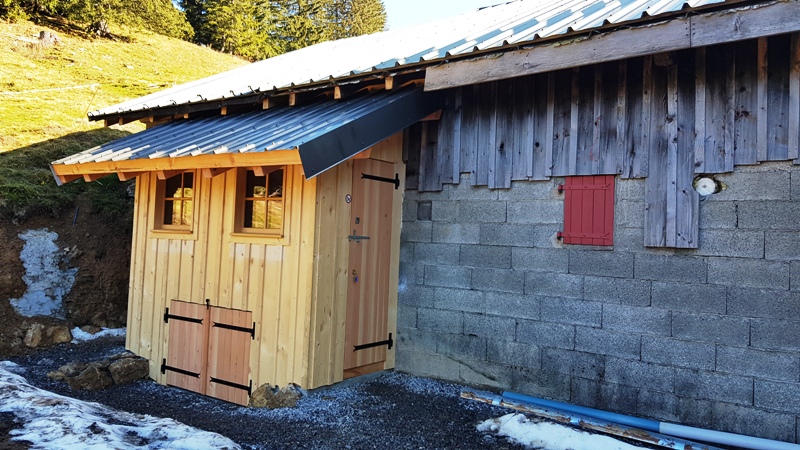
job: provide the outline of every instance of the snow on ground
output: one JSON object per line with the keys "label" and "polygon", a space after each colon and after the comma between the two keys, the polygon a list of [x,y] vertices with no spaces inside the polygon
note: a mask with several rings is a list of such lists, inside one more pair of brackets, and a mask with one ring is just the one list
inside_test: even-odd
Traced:
{"label": "snow on ground", "polygon": [[87,341],[103,337],[114,336],[125,336],[126,328],[122,328],[114,329],[103,328],[100,332],[93,334],[86,332],[77,327],[72,330],[71,331],[73,338],[72,343],[84,342]]}
{"label": "snow on ground", "polygon": [[478,430],[484,432],[494,432],[501,436],[505,436],[513,442],[535,449],[560,450],[594,450],[598,449],[611,450],[640,450],[642,449],[603,435],[592,434],[561,425],[547,422],[532,422],[524,414],[514,413],[497,418],[486,420],[477,426]]}
{"label": "snow on ground", "polygon": [[237,444],[220,435],[193,428],[171,419],[164,419],[118,411],[96,403],[86,402],[53,393],[31,386],[19,373],[25,370],[12,362],[0,361],[0,412],[12,412],[24,427],[11,431],[14,440],[33,442],[33,449],[93,450],[108,449],[157,449],[184,450],[207,449],[241,449]]}

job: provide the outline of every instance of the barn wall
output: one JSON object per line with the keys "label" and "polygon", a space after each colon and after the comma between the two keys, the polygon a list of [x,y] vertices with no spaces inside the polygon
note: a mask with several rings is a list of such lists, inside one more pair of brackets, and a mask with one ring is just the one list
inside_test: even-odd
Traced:
{"label": "barn wall", "polygon": [[[800,201],[800,167],[795,166],[800,128],[800,78],[797,35],[770,38],[576,69],[451,90],[441,121],[418,124],[406,130],[408,173],[402,232],[397,366],[399,370],[662,420],[800,443]],[[616,174],[614,247],[564,246],[556,237],[564,222],[563,196],[556,188],[565,175]],[[690,184],[698,173],[715,173],[729,188],[701,202]],[[692,233],[693,248],[679,241],[681,228]]]}
{"label": "barn wall", "polygon": [[313,244],[315,216],[316,180],[306,181],[299,167],[290,167],[287,173],[291,186],[287,190],[288,226],[284,244],[262,238],[236,238],[231,235],[235,197],[235,171],[229,171],[210,179],[197,175],[196,204],[198,220],[194,237],[152,232],[151,190],[155,185],[155,174],[142,174],[137,183],[129,305],[127,348],[150,360],[150,376],[163,384],[165,380],[159,369],[166,352],[169,326],[163,322],[164,311],[171,298],[203,304],[208,298],[211,305],[252,311],[256,322],[256,337],[252,344],[250,355],[251,377],[255,386],[265,383],[284,385],[292,381],[307,387],[308,358],[310,326]]}

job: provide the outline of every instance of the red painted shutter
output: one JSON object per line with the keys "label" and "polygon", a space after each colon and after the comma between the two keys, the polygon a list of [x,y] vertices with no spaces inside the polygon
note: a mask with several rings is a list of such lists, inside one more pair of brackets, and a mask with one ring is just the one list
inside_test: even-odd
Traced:
{"label": "red painted shutter", "polygon": [[614,175],[599,175],[597,176],[576,176],[566,177],[565,184],[561,186],[565,194],[564,201],[564,231],[558,234],[565,244],[573,244],[607,246],[613,246],[614,207]]}

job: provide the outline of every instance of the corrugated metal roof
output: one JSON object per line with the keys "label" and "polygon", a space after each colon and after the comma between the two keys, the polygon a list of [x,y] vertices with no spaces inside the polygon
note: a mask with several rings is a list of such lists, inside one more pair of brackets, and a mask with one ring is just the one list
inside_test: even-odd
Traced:
{"label": "corrugated metal roof", "polygon": [[[437,96],[424,93],[419,87],[394,91],[384,91],[343,100],[330,100],[293,107],[289,106],[253,112],[174,121],[98,146],[53,162],[52,165],[64,165],[142,159],[170,158],[213,154],[257,152],[300,149],[304,167],[306,163],[301,146],[323,147],[324,152],[310,150],[313,158],[327,161],[311,161],[311,176],[322,171],[430,114],[438,105],[433,101]],[[347,136],[361,136],[361,140],[350,140],[346,149],[332,148],[336,146],[319,140],[325,136],[370,115],[385,115],[379,125],[367,130],[349,130]],[[403,112],[394,111],[393,106]]]}
{"label": "corrugated metal roof", "polygon": [[607,23],[620,24],[648,16],[656,16],[736,0],[517,0],[420,25],[347,39],[322,43],[112,106],[90,113],[90,118],[170,106],[225,99],[261,92],[266,92],[373,72],[380,73],[410,64],[429,62],[509,45],[521,45],[574,31],[592,30]]}

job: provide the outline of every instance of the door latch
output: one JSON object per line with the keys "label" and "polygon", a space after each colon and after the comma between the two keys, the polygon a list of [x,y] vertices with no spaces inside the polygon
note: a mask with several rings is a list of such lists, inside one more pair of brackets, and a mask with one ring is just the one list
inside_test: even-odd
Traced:
{"label": "door latch", "polygon": [[350,241],[354,241],[359,244],[361,240],[369,240],[370,238],[371,237],[367,236],[356,235],[356,230],[353,230],[353,235],[348,236],[348,240]]}

